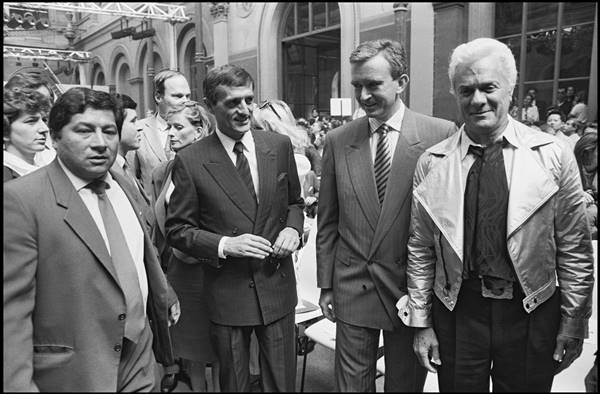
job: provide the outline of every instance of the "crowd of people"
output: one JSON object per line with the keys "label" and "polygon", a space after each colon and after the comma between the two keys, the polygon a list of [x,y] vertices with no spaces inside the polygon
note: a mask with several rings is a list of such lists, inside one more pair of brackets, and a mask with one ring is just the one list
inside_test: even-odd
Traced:
{"label": "crowd of people", "polygon": [[[495,391],[550,391],[555,374],[569,367],[581,353],[591,313],[594,268],[592,239],[597,239],[597,123],[588,123],[584,92],[559,88],[557,102],[546,109],[532,88],[518,107],[512,98],[518,76],[512,51],[497,40],[482,37],[456,47],[447,70],[462,124],[411,111],[400,98],[410,82],[406,54],[401,44],[387,39],[362,42],[350,55],[351,78],[360,111],[353,118],[331,119],[313,109],[309,119],[295,117],[289,105],[278,98],[255,103],[253,76],[237,65],[224,65],[210,70],[203,82],[204,103],[192,101],[188,80],[174,69],[157,72],[153,88],[157,112],[137,120],[137,103],[127,95],[76,87],[59,95],[42,73],[15,74],[4,86],[4,391],[170,391],[181,381],[193,391],[251,391],[255,374],[263,391],[296,391],[297,254],[311,231],[316,231],[317,284],[322,315],[336,323],[334,378],[337,391],[374,391],[380,332],[384,332],[385,392],[422,392],[427,372],[437,373],[440,391],[489,391],[490,377]],[[585,386],[595,392],[595,368],[591,369]],[[316,218],[316,227],[307,226],[306,218]]]}

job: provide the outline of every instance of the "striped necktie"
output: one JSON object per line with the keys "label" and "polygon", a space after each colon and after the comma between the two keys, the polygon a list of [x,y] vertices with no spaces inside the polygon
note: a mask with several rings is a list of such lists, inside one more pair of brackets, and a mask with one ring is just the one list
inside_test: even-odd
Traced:
{"label": "striped necktie", "polygon": [[379,136],[377,144],[374,165],[374,171],[378,197],[381,205],[383,205],[387,182],[391,168],[391,157],[390,148],[387,136],[390,129],[389,126],[384,123],[378,128],[377,132]]}
{"label": "striped necktie", "polygon": [[244,144],[240,141],[236,141],[233,150],[237,156],[236,164],[236,168],[247,187],[255,202],[257,199],[256,194],[254,186],[248,161],[244,153]]}

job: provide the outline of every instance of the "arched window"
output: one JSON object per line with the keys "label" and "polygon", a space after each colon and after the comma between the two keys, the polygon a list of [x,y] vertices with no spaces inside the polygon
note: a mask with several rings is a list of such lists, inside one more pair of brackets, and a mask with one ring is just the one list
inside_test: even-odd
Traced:
{"label": "arched window", "polygon": [[292,3],[289,8],[285,26],[284,35],[285,38],[292,38],[296,36],[317,31],[322,29],[335,28],[340,28],[340,15],[338,3],[320,3]]}

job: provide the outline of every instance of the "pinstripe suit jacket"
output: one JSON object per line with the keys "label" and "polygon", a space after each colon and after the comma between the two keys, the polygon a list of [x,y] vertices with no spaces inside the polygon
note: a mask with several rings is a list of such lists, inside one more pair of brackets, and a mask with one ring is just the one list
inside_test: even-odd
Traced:
{"label": "pinstripe suit jacket", "polygon": [[389,330],[402,324],[397,315],[396,301],[407,292],[405,276],[411,205],[412,180],[417,159],[429,147],[446,138],[457,129],[451,122],[418,114],[406,108],[387,186],[383,207],[378,201],[369,139],[370,133],[367,117],[360,118],[330,132],[327,136],[324,148],[318,219],[317,250],[317,274],[318,288],[333,289],[335,314],[343,322],[359,326]]}
{"label": "pinstripe suit jacket", "polygon": [[252,131],[255,142],[259,179],[259,202],[257,206],[220,141],[215,133],[183,149],[175,156],[172,177],[175,186],[167,211],[166,229],[168,243],[175,248],[205,264],[205,283],[211,321],[222,325],[237,326],[269,324],[293,311],[297,302],[294,270],[291,257],[280,259],[264,259],[234,258],[218,259],[218,244],[223,235],[233,237],[246,233],[250,233],[264,237],[273,243],[283,228],[292,227],[302,234],[303,224],[303,202],[291,143],[288,137],[277,134],[260,131]]}

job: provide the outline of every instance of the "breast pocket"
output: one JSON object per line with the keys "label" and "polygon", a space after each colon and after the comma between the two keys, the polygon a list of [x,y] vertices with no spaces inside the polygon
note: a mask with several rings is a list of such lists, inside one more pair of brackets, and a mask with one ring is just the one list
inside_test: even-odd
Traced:
{"label": "breast pocket", "polygon": [[72,347],[59,345],[34,345],[33,362],[34,369],[39,370],[61,367],[68,363],[74,355],[74,351]]}

